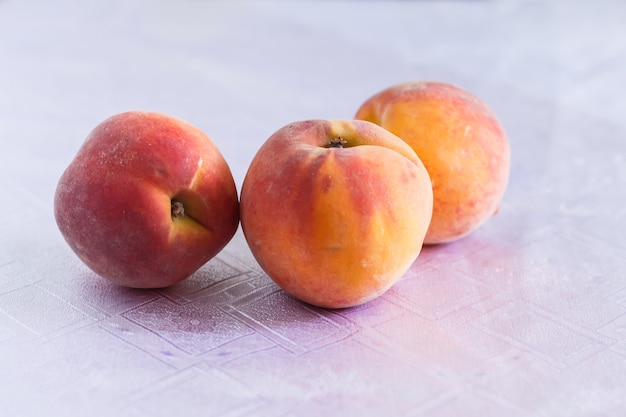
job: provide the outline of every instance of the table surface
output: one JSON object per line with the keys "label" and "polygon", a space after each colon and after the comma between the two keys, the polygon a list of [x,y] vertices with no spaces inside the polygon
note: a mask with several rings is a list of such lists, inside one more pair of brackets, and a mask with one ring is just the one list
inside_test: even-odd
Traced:
{"label": "table surface", "polygon": [[[538,1],[256,2],[137,0],[86,1],[0,0],[0,185],[7,200],[0,207],[0,408],[3,416],[77,415],[162,416],[391,416],[613,416],[626,414],[626,93],[626,1]],[[425,248],[407,274],[386,294],[364,306],[338,311],[316,309],[288,298],[256,265],[240,232],[220,254],[183,283],[161,290],[133,290],[113,286],[89,271],[70,250],[57,229],[51,209],[57,180],[91,129],[107,117],[128,110],[153,110],[171,114],[197,125],[214,140],[230,164],[239,189],[251,158],[269,135],[291,121],[316,118],[351,118],[364,99],[391,84],[420,79],[447,81],[474,92],[496,112],[508,134],[512,149],[511,179],[499,214],[470,236],[452,244]]]}

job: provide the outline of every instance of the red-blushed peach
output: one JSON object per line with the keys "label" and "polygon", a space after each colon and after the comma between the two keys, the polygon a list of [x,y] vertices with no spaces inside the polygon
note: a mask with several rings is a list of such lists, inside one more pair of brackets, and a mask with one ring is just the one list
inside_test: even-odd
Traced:
{"label": "red-blushed peach", "polygon": [[239,207],[237,191],[230,169],[216,145],[198,128],[180,119],[160,113],[133,111],[112,116],[95,127],[59,180],[54,199],[54,211],[57,224],[66,241],[79,258],[94,272],[116,284],[139,288],[155,288],[169,286],[187,278],[214,256],[232,239],[239,223]]}
{"label": "red-blushed peach", "polygon": [[257,152],[245,176],[240,196],[242,229],[251,251],[261,267],[280,287],[299,300],[321,307],[342,308],[362,304],[382,294],[404,274],[420,253],[432,213],[432,188],[428,174],[416,154],[405,142],[375,124],[363,121],[309,120],[295,122],[276,131]]}
{"label": "red-blushed peach", "polygon": [[439,82],[418,81],[405,83],[389,87],[366,100],[357,111],[355,118],[374,122],[405,140],[419,156],[431,177],[434,195],[433,217],[425,239],[427,245],[454,241],[473,232],[497,212],[508,182],[510,167],[510,148],[506,135],[497,118],[485,103],[469,92],[450,84]]}

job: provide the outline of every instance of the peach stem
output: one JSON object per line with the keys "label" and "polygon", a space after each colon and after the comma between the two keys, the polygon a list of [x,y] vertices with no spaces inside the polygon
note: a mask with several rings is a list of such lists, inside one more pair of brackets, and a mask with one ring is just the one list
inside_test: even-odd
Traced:
{"label": "peach stem", "polygon": [[347,141],[346,141],[339,136],[336,136],[338,137],[329,141],[328,142],[326,146],[328,148],[343,148],[346,143],[347,145]]}
{"label": "peach stem", "polygon": [[183,203],[179,201],[175,200],[171,200],[171,214],[173,219],[177,219],[181,218],[185,216],[185,212]]}

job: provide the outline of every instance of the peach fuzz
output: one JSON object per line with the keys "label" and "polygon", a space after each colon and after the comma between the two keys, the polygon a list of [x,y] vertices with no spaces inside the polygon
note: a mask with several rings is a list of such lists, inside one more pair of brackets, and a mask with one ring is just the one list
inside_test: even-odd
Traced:
{"label": "peach fuzz", "polygon": [[292,123],[276,131],[257,152],[244,179],[241,192],[241,222],[244,235],[255,258],[267,275],[289,294],[307,303],[326,308],[343,308],[362,304],[382,294],[402,276],[420,253],[432,212],[432,191],[430,179],[423,165],[412,149],[400,139],[375,124],[363,121],[309,120]]}
{"label": "peach fuzz", "polygon": [[214,143],[196,127],[182,120],[161,113],[132,111],[112,116],[95,127],[59,180],[54,198],[54,212],[58,227],[70,247],[83,262],[96,273],[118,285],[140,288],[156,288],[172,285],[188,277],[220,251],[232,238],[239,224],[239,210],[237,190],[228,165]]}
{"label": "peach fuzz", "polygon": [[405,140],[419,156],[431,177],[434,196],[433,217],[425,239],[425,244],[435,244],[454,241],[470,234],[497,212],[508,182],[510,167],[510,147],[504,131],[494,113],[476,96],[456,86],[440,82],[421,81],[404,83],[387,88],[366,100],[357,111],[355,118],[374,122]]}

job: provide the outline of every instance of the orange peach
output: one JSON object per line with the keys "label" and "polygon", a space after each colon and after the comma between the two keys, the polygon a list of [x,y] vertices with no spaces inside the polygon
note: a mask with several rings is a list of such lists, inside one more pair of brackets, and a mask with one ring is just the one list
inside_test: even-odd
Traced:
{"label": "orange peach", "polygon": [[510,147],[504,131],[495,115],[488,106],[474,95],[460,88],[446,83],[421,81],[395,85],[376,94],[364,102],[357,112],[355,118],[373,122],[395,134],[407,142],[422,160],[432,180],[434,199],[432,220],[425,239],[426,245],[453,241],[470,234],[497,212],[508,182],[510,167]]}
{"label": "orange peach", "polygon": [[255,156],[244,179],[241,194],[241,222],[244,235],[255,258],[268,275],[289,294],[307,303],[328,308],[344,308],[364,303],[382,294],[402,276],[420,253],[432,213],[432,188],[428,174],[413,150],[399,138],[375,124],[363,121],[310,120],[292,123],[278,130],[264,144]]}
{"label": "orange peach", "polygon": [[196,127],[179,119],[159,113],[132,111],[113,116],[95,127],[59,180],[54,199],[55,218],[62,234],[73,251],[93,271],[114,283],[128,287],[149,288],[169,286],[187,278],[221,250],[232,238],[239,224],[239,207],[236,187],[228,165],[214,143]]}

